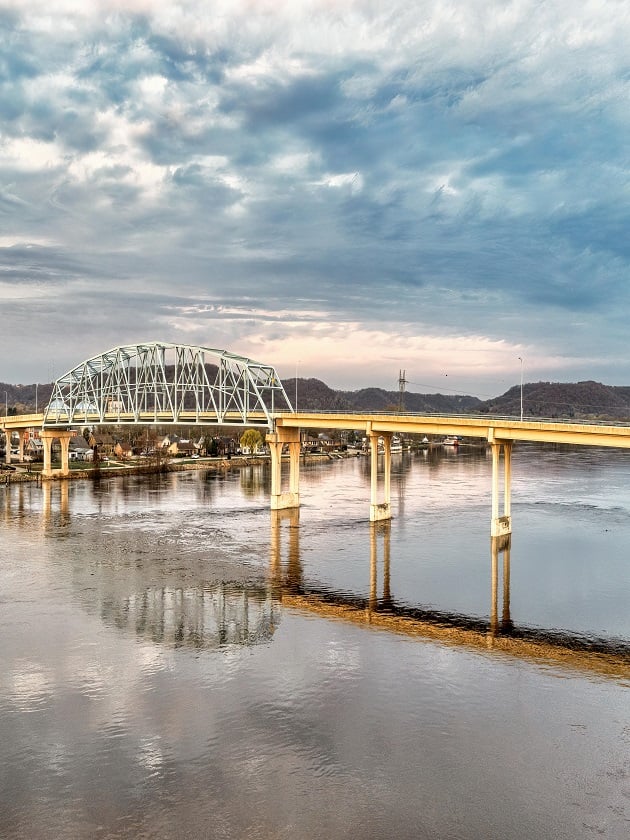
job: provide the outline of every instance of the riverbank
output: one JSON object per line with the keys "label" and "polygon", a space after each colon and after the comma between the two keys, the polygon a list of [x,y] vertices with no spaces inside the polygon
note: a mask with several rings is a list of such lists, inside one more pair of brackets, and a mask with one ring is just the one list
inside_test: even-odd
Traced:
{"label": "riverbank", "polygon": [[[83,479],[98,480],[98,478],[126,475],[146,475],[184,471],[208,470],[217,472],[270,463],[270,455],[248,457],[239,456],[228,458],[205,458],[163,462],[158,465],[154,463],[112,462],[101,462],[99,469],[92,467],[88,469],[72,468],[68,475],[55,475],[44,477],[39,469],[18,468],[14,470],[0,472],[0,486],[18,483]],[[301,463],[312,463],[349,457],[346,453],[311,453],[301,456]]]}

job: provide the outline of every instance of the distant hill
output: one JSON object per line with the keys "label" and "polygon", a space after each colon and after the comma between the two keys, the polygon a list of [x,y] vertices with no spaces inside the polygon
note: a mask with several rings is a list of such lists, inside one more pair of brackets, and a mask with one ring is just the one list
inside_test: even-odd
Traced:
{"label": "distant hill", "polygon": [[[593,381],[573,383],[541,382],[523,384],[523,412],[525,417],[537,417],[565,419],[630,420],[630,386],[609,386]],[[397,391],[388,391],[378,388],[366,388],[355,391],[336,391],[317,379],[298,379],[298,409],[304,410],[397,411],[401,397]],[[518,384],[499,397],[484,401],[473,396],[461,395],[423,394],[405,392],[403,396],[403,410],[407,412],[488,414],[519,417],[521,394]],[[292,403],[295,398],[295,379],[282,381]]]}
{"label": "distant hill", "polygon": [[[630,420],[630,386],[609,386],[593,381],[584,381],[576,383],[560,383],[548,382],[526,383],[523,387],[523,412],[525,417],[565,418],[604,420]],[[483,414],[520,416],[520,386],[514,386],[501,396],[485,401],[478,410]]]}
{"label": "distant hill", "polygon": [[[575,383],[543,382],[525,383],[523,387],[523,408],[525,417],[630,421],[630,386],[610,386],[594,381],[584,381]],[[374,387],[352,391],[334,390],[317,378],[297,378],[297,408],[304,411],[395,411],[399,409],[400,396],[398,391],[389,391]],[[425,413],[487,414],[520,417],[520,385],[511,388],[502,395],[483,401],[473,396],[462,395],[424,394],[405,392],[403,396],[403,411]],[[35,409],[36,385],[15,385],[0,383],[0,414],[4,414],[5,394],[10,413],[26,413]],[[40,410],[48,403],[53,386],[50,382],[37,385],[37,403]],[[282,380],[291,403],[295,402],[296,382],[295,378]]]}
{"label": "distant hill", "polygon": [[49,401],[53,386],[52,384],[45,384],[13,385],[5,383],[0,383],[0,413],[4,415],[5,403],[8,404],[10,414],[20,414],[35,410],[36,402],[38,409],[42,409]]}
{"label": "distant hill", "polygon": [[[399,409],[400,396],[398,391],[388,391],[378,388],[366,388],[355,391],[337,391],[332,389],[319,379],[298,379],[297,400],[298,410],[329,411],[395,411]],[[407,391],[403,396],[403,411],[409,412],[448,413],[470,413],[478,411],[483,404],[478,398],[470,396],[455,396],[436,394],[417,394]],[[291,402],[295,402],[295,378],[282,380],[285,390]]]}

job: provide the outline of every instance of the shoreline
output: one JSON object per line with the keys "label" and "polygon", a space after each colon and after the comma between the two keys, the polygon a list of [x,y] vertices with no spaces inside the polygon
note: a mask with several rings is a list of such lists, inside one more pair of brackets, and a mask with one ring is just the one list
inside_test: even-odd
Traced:
{"label": "shoreline", "polygon": [[[0,486],[18,483],[38,483],[81,479],[90,480],[128,475],[142,475],[165,474],[173,472],[211,470],[216,472],[271,463],[269,455],[262,455],[254,457],[239,456],[227,458],[202,459],[180,463],[171,461],[157,466],[153,464],[131,464],[127,466],[101,466],[100,470],[86,469],[74,469],[65,475],[43,476],[40,470],[32,471],[22,470],[0,471]],[[342,459],[350,457],[344,453],[337,453],[333,455],[326,453],[311,453],[299,456],[302,463],[309,463]]]}

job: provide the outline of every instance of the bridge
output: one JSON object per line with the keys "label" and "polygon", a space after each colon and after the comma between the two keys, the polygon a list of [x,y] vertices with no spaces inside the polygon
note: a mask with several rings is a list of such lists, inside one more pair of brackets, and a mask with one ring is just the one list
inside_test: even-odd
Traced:
{"label": "bridge", "polygon": [[[302,429],[339,429],[360,431],[369,441],[371,468],[370,522],[390,519],[391,445],[392,435],[456,435],[484,439],[492,449],[491,537],[500,538],[511,534],[511,455],[514,442],[523,441],[630,448],[630,426],[462,415],[427,415],[396,413],[316,412],[295,412],[274,367],[226,351],[196,346],[153,342],[117,347],[78,365],[55,381],[50,401],[42,413],[1,418],[0,427],[6,437],[6,461],[10,462],[12,433],[19,434],[19,460],[24,461],[24,445],[29,429],[37,429],[44,446],[43,479],[69,476],[68,448],[73,426],[106,424],[127,425],[197,425],[231,427],[256,427],[265,430],[271,456],[271,509],[276,510],[299,508],[299,486],[301,435]],[[61,469],[52,468],[52,443],[57,438],[61,446]],[[288,476],[283,476],[282,457],[286,447],[289,457]],[[382,478],[379,482],[379,465],[382,464]]]}

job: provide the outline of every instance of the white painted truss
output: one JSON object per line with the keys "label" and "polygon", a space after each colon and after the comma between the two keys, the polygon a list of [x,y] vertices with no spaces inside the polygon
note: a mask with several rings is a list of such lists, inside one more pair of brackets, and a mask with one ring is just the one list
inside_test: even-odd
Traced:
{"label": "white painted truss", "polygon": [[224,425],[272,427],[274,411],[294,411],[274,368],[229,352],[197,346],[152,342],[117,347],[81,363],[55,381],[50,401],[44,412],[43,427],[59,426],[71,423],[162,424],[194,423],[208,425]]}

